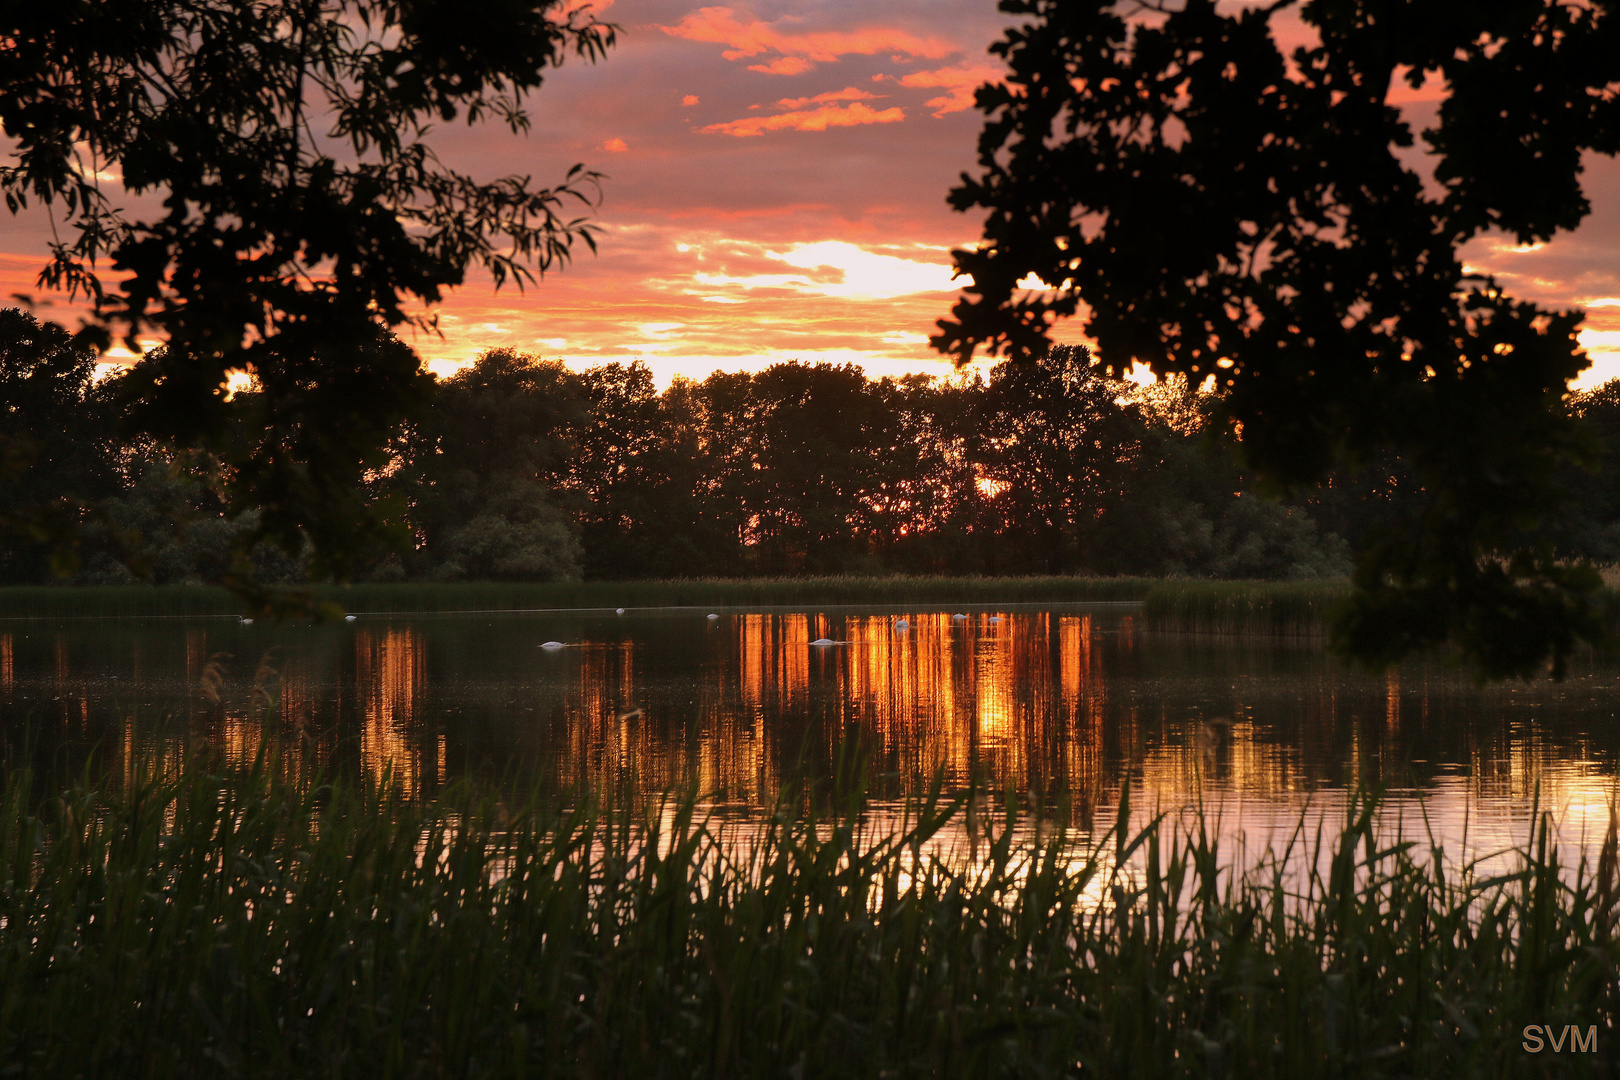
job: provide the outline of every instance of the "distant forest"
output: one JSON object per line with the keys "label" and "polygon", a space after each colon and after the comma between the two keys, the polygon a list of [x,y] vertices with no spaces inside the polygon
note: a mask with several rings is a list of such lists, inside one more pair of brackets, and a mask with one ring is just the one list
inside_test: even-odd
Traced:
{"label": "distant forest", "polygon": [[[1356,544],[1422,514],[1425,496],[1394,457],[1280,502],[1253,490],[1241,464],[1241,435],[1220,419],[1219,400],[1170,385],[1142,387],[1102,379],[1083,348],[1058,346],[1038,364],[1001,364],[984,377],[869,379],[854,365],[781,363],[755,373],[716,373],[701,381],[678,379],[660,394],[645,364],[611,364],[575,374],[558,362],[497,349],[439,385],[425,414],[395,437],[387,465],[367,474],[362,495],[380,507],[403,536],[402,553],[379,553],[360,573],[361,580],[565,580],[823,574],[1114,574],[1283,579],[1347,574]],[[258,512],[224,514],[208,459],[121,437],[120,375],[94,380],[94,356],[44,332],[25,312],[0,312],[0,435],[27,454],[0,472],[0,496],[10,505],[49,505],[84,516],[82,538],[69,581],[118,584],[144,578],[158,583],[214,581]],[[1572,472],[1564,479],[1573,501],[1545,538],[1566,555],[1620,562],[1620,384],[1619,380],[1572,398],[1569,406],[1589,419],[1596,472]],[[0,542],[0,584],[56,581],[47,545],[14,537]],[[301,580],[299,560],[263,546],[254,552],[257,575],[270,584]],[[220,406],[250,413],[251,389]]]}

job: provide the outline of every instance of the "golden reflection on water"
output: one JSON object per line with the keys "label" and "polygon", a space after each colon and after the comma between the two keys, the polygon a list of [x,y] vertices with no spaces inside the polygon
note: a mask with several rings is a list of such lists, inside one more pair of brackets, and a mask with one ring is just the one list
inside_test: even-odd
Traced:
{"label": "golden reflection on water", "polygon": [[425,774],[442,783],[444,762],[439,740],[433,740],[430,758],[410,743],[415,725],[414,707],[425,680],[425,664],[419,632],[413,627],[399,628],[391,627],[378,634],[365,629],[354,635],[356,692],[363,704],[363,722],[360,744],[361,763],[376,780],[389,780],[408,794],[416,792]]}
{"label": "golden reflection on water", "polygon": [[[1319,653],[1258,643],[1143,633],[1130,618],[1076,611],[1022,611],[953,613],[871,614],[752,613],[714,619],[581,620],[567,633],[538,620],[479,623],[423,620],[286,632],[217,623],[131,631],[111,645],[93,629],[0,634],[0,683],[7,716],[61,716],[61,731],[132,768],[138,757],[167,769],[199,738],[238,762],[273,747],[291,767],[354,768],[413,792],[433,789],[461,771],[498,776],[537,764],[559,778],[651,796],[693,785],[720,805],[750,810],[769,804],[799,767],[830,771],[853,733],[864,765],[890,802],[915,793],[937,771],[954,787],[978,778],[997,791],[1037,792],[1052,819],[1082,830],[1106,824],[1125,784],[1139,813],[1203,801],[1241,828],[1270,829],[1296,823],[1302,806],[1334,807],[1359,783],[1423,789],[1430,814],[1483,839],[1517,842],[1536,802],[1565,816],[1569,829],[1602,835],[1614,789],[1616,739],[1606,701],[1620,689],[1620,673],[1601,669],[1586,690],[1559,698],[1551,688],[1476,690],[1464,676],[1416,666],[1378,679],[1348,673]],[[1592,711],[1570,721],[1560,700]],[[569,640],[568,649],[541,652],[546,639]]]}

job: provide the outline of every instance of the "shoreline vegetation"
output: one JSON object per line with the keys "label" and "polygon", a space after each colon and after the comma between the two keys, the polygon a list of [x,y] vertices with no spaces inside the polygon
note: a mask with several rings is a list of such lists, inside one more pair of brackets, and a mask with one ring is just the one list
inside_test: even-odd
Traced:
{"label": "shoreline vegetation", "polygon": [[[842,575],[818,577],[525,583],[398,583],[316,587],[310,591],[315,600],[351,614],[390,614],[695,607],[734,608],[868,606],[985,606],[1021,604],[1127,603],[1137,605],[1145,628],[1164,632],[1318,639],[1324,637],[1335,608],[1350,595],[1350,582],[1341,578],[1286,581],[1231,581],[1126,577],[927,577]],[[90,585],[0,586],[0,623],[23,620],[166,617],[235,617],[241,613],[240,601],[224,588],[199,585]],[[1615,598],[1617,581],[1606,581],[1606,593]]]}
{"label": "shoreline vegetation", "polygon": [[[347,613],[498,611],[712,606],[723,607],[806,605],[965,605],[1142,601],[1157,584],[1154,579],[1123,577],[870,577],[845,575],[817,577],[520,583],[400,583],[318,587],[310,590],[317,601],[331,602]],[[50,585],[0,587],[0,619],[141,616],[233,616],[241,613],[241,602],[224,588],[195,585],[131,585],[109,586]]]}
{"label": "shoreline vegetation", "polygon": [[[1126,789],[1114,825],[1088,837],[1047,829],[1011,803],[988,811],[934,785],[898,819],[872,813],[858,782],[790,789],[756,822],[711,818],[693,791],[645,808],[620,808],[582,792],[501,802],[492,791],[457,786],[430,800],[403,799],[389,783],[287,773],[267,757],[236,770],[193,758],[160,774],[148,765],[59,785],[12,772],[0,822],[0,1068],[39,1077],[569,1076],[763,1077],[1234,1076],[1470,1076],[1607,1076],[1617,999],[1615,831],[1595,867],[1563,863],[1545,820],[1506,868],[1463,865],[1429,841],[1389,843],[1376,823],[1376,798],[1352,798],[1342,818],[1302,818],[1288,852],[1240,876],[1196,813],[1132,829]],[[1533,1022],[1559,1038],[1561,1052],[1526,1058],[1522,1032]]]}

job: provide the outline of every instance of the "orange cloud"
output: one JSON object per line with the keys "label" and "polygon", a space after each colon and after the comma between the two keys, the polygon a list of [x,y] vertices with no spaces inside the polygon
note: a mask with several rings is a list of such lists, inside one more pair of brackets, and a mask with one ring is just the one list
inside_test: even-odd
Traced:
{"label": "orange cloud", "polygon": [[935,110],[933,114],[936,118],[970,108],[973,104],[974,91],[983,83],[998,81],[1006,75],[1003,69],[987,66],[958,66],[911,73],[900,79],[900,85],[908,87],[946,89],[949,93],[926,101],[926,106]]}
{"label": "orange cloud", "polygon": [[938,60],[959,52],[958,46],[939,38],[924,38],[896,28],[869,26],[846,31],[798,32],[777,29],[777,24],[738,14],[729,7],[705,7],[684,17],[677,25],[660,27],[667,34],[684,39],[725,45],[724,59],[737,60],[775,53],[780,58],[753,66],[749,69],[775,74],[800,74],[816,64],[834,62],[844,55],[894,54],[898,58],[914,57]]}
{"label": "orange cloud", "polygon": [[850,127],[869,124],[895,123],[905,119],[903,108],[895,107],[879,111],[857,102],[847,106],[825,105],[817,109],[796,111],[769,116],[748,117],[699,129],[703,133],[725,134],[740,137],[758,136],[767,131],[784,130],[823,131],[831,127]]}
{"label": "orange cloud", "polygon": [[681,104],[684,106],[689,107],[698,105],[700,101],[698,95],[684,95]]}
{"label": "orange cloud", "polygon": [[601,149],[608,152],[618,153],[627,151],[628,147],[625,141],[620,138],[613,138],[601,144]]}
{"label": "orange cloud", "polygon": [[840,101],[849,101],[870,100],[880,96],[854,87],[847,87],[842,90],[829,92],[809,97],[779,99],[777,105],[786,109],[800,109],[811,104],[822,104]]}

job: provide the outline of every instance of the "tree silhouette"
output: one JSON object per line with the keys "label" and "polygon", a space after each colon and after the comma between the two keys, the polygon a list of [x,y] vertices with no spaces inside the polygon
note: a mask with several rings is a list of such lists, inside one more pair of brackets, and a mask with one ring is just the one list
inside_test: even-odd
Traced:
{"label": "tree silhouette", "polygon": [[[1021,359],[1040,353],[1053,320],[1082,312],[1106,369],[1120,373],[1134,361],[1219,385],[1249,468],[1275,489],[1294,490],[1396,451],[1416,476],[1426,497],[1359,551],[1354,604],[1335,632],[1339,645],[1375,665],[1450,639],[1493,676],[1528,675],[1602,634],[1595,571],[1563,562],[1536,528],[1557,505],[1559,466],[1589,457],[1589,445],[1561,402],[1567,381],[1586,366],[1575,337],[1581,316],[1516,301],[1462,264],[1461,245],[1493,229],[1530,244],[1576,226],[1589,210],[1579,182],[1581,153],[1620,150],[1620,15],[1607,0],[1581,5],[1538,0],[1282,0],[1223,15],[1212,1],[1117,3],[1106,0],[1003,0],[1001,10],[1028,18],[992,48],[1010,67],[1004,83],[981,89],[980,170],[950,194],[956,209],[988,209],[982,244],[955,256],[971,283],[933,343],[964,361],[980,346]],[[1419,163],[1413,131],[1391,94],[1434,75],[1446,88]],[[1274,24],[1294,11],[1317,39],[1284,54]]]}
{"label": "tree silhouette", "polygon": [[1101,377],[1084,346],[1059,345],[1032,363],[1001,363],[991,373],[979,410],[979,459],[985,478],[999,487],[998,502],[1007,528],[1038,561],[1039,570],[1049,573],[1073,572],[1082,566],[1082,553],[1106,512],[1121,500],[1139,448],[1140,434],[1136,420],[1116,403],[1119,386]]}
{"label": "tree silhouette", "polygon": [[[67,221],[38,283],[89,299],[93,310],[83,338],[98,345],[155,331],[165,344],[159,362],[142,364],[125,384],[139,431],[219,453],[237,501],[273,507],[260,532],[292,551],[314,540],[318,570],[342,575],[352,560],[346,536],[369,541],[373,529],[326,529],[321,487],[302,474],[332,471],[317,460],[332,439],[311,425],[348,426],[377,444],[423,398],[417,365],[400,365],[388,331],[407,323],[432,326],[428,308],[478,266],[500,284],[524,281],[567,259],[577,241],[594,246],[589,227],[566,207],[594,201],[598,177],[577,165],[553,188],[519,175],[483,182],[440,161],[428,137],[434,124],[494,121],[517,133],[528,129],[525,98],[569,52],[594,61],[612,44],[615,29],[563,0],[488,0],[472,5],[420,0],[103,0],[96,3],[8,4],[0,20],[0,127],[14,143],[13,161],[0,169],[0,187],[12,212],[40,202]],[[260,458],[228,435],[222,388],[231,369],[251,373],[264,392],[261,415],[272,444],[299,443],[310,454]],[[119,208],[127,195],[161,200],[151,211]],[[348,462],[356,447],[338,444],[332,453]]]}

